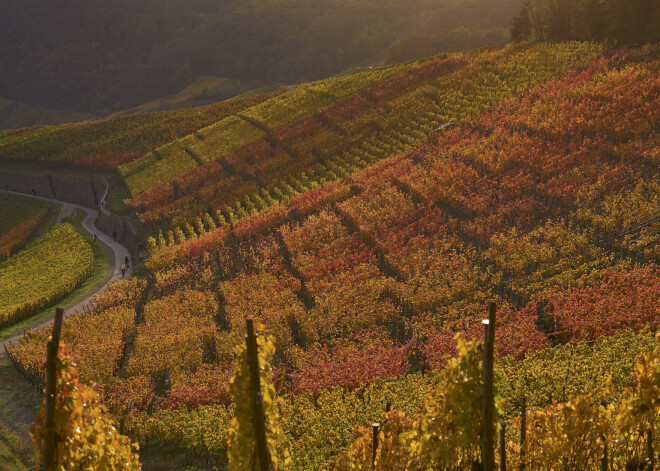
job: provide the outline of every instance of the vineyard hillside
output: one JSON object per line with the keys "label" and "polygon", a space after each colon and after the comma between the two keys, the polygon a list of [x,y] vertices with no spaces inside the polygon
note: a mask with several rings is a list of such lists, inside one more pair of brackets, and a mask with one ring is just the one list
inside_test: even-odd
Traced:
{"label": "vineyard hillside", "polygon": [[9,129],[14,129],[32,126],[47,125],[55,125],[63,123],[77,122],[94,119],[94,116],[84,113],[49,109],[18,102],[17,101],[0,98],[0,130]]}
{"label": "vineyard hillside", "polygon": [[185,235],[192,230],[198,235],[212,227],[227,226],[245,217],[347,176],[388,157],[424,142],[442,127],[456,124],[571,68],[583,65],[603,52],[601,46],[588,43],[569,43],[561,45],[511,45],[501,50],[487,49],[427,59],[330,79],[298,87],[164,146],[119,168],[134,198],[126,203],[138,212],[143,223],[154,232],[164,230],[164,242],[178,241],[177,228]]}
{"label": "vineyard hillside", "polygon": [[[368,449],[361,427],[380,421],[389,406],[411,418],[438,408],[442,398],[426,399],[441,384],[460,390],[452,375],[477,348],[468,341],[483,338],[482,321],[489,301],[497,302],[496,362],[502,419],[510,423],[519,414],[523,395],[536,420],[531,450],[542,456],[544,430],[550,430],[559,414],[582,409],[595,416],[628,405],[623,399],[655,357],[636,367],[641,356],[654,349],[660,320],[660,47],[610,48],[602,44],[573,42],[557,44],[520,44],[437,57],[302,85],[244,108],[118,167],[133,196],[128,202],[151,233],[145,274],[115,284],[97,298],[93,313],[67,317],[61,334],[84,382],[95,383],[103,402],[146,455],[168,455],[204,470],[226,465],[228,436],[234,436],[241,406],[234,403],[234,358],[242,355],[248,317],[267,326],[276,343],[271,381],[280,396],[279,421],[285,469],[349,469],[350,456]],[[33,330],[9,350],[11,361],[35,384],[43,382],[40,370],[50,329]],[[614,437],[625,427],[611,416],[593,437],[599,443],[586,469],[600,469],[601,437]],[[644,422],[650,448],[660,449],[658,421]],[[518,430],[509,427],[505,439],[516,442]],[[390,417],[403,427],[414,427],[394,413]],[[623,451],[613,451],[612,459],[624,463]]]}
{"label": "vineyard hillside", "polygon": [[91,168],[96,169],[115,169],[172,140],[190,133],[224,118],[235,114],[243,109],[278,95],[281,91],[270,91],[259,95],[229,100],[215,104],[194,108],[120,116],[97,121],[0,131],[0,159],[15,163],[38,163],[43,165]]}
{"label": "vineyard hillside", "polygon": [[57,206],[44,201],[34,200],[6,193],[0,193],[0,261],[6,259],[21,248],[26,242],[40,231],[46,230],[57,212]]}
{"label": "vineyard hillside", "polygon": [[23,249],[0,264],[0,329],[24,319],[59,300],[79,286],[92,273],[94,257],[92,249],[78,232],[68,222],[57,225]]}

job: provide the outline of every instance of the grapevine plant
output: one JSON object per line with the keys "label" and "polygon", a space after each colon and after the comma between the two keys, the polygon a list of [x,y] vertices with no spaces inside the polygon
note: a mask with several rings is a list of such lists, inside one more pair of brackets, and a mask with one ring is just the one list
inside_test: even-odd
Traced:
{"label": "grapevine plant", "polygon": [[[426,399],[421,417],[414,419],[407,418],[403,412],[394,410],[388,413],[380,431],[376,455],[372,456],[372,432],[363,429],[363,435],[346,451],[330,463],[332,471],[351,470],[440,469],[466,469],[479,457],[481,438],[480,434],[482,394],[482,367],[483,347],[481,343],[464,340],[459,332],[455,337],[457,345],[458,356],[450,360],[439,376],[439,386]],[[501,401],[496,392],[496,412],[499,417]],[[375,462],[372,469],[372,457]]]}
{"label": "grapevine plant", "polygon": [[[118,470],[137,470],[141,469],[136,452],[138,447],[118,431],[113,420],[108,416],[106,407],[101,405],[97,394],[94,389],[79,382],[79,378],[75,364],[64,345],[60,343],[59,352],[56,360],[56,383],[54,425],[55,433],[58,438],[56,454],[58,471],[103,469],[111,471]],[[48,430],[45,425],[45,414],[46,400],[44,395],[43,404],[31,429],[31,434],[41,461],[44,451],[43,446]]]}

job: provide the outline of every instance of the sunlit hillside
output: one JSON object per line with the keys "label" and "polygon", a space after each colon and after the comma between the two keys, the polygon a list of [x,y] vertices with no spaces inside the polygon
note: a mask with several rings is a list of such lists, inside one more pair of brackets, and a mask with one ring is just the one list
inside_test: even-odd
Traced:
{"label": "sunlit hillside", "polygon": [[[107,409],[150,462],[170,457],[173,468],[221,469],[256,455],[245,348],[246,317],[257,321],[259,358],[270,456],[283,469],[468,469],[480,460],[481,346],[463,341],[481,341],[488,302],[498,303],[495,359],[498,414],[509,426],[504,433],[510,468],[523,464],[534,469],[600,469],[605,455],[616,470],[645,459],[660,443],[657,421],[657,352],[636,363],[657,346],[660,244],[660,51],[657,46],[619,47],[592,42],[524,43],[431,57],[303,84],[290,89],[219,105],[225,111],[166,141],[149,137],[150,145],[118,169],[132,196],[126,202],[150,234],[143,271],[97,296],[93,312],[69,316],[61,333],[83,382],[94,385]],[[42,384],[40,369],[51,327],[34,329],[8,348],[12,362],[35,384]],[[524,396],[530,422],[526,447],[521,449],[519,416]],[[370,424],[384,426],[375,444]]]}

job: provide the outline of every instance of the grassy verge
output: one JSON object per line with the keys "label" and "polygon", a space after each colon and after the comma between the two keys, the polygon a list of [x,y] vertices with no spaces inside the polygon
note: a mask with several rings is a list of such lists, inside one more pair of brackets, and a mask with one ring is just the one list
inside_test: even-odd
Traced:
{"label": "grassy verge", "polygon": [[33,422],[41,404],[41,394],[18,373],[7,358],[0,358],[0,470],[14,470],[35,469],[37,465],[36,460],[36,451],[28,436],[29,425]]}
{"label": "grassy verge", "polygon": [[9,432],[4,426],[0,425],[0,469],[7,471],[22,471],[37,468],[36,451],[33,445],[26,439],[22,439]]}
{"label": "grassy verge", "polygon": [[0,331],[0,340],[8,338],[26,331],[51,319],[54,314],[54,307],[59,306],[66,307],[75,305],[97,290],[102,283],[111,276],[114,267],[111,253],[104,245],[99,242],[92,242],[92,235],[82,228],[82,222],[85,217],[85,213],[81,211],[76,211],[76,215],[70,222],[83,237],[92,248],[94,256],[94,264],[92,273],[87,279],[79,288],[62,299],[54,305],[48,307],[25,320]]}
{"label": "grassy verge", "polygon": [[11,471],[22,471],[26,469],[23,465],[7,446],[6,446],[0,438],[0,469]]}
{"label": "grassy verge", "polygon": [[[123,201],[132,197],[128,188],[118,175],[113,175],[106,178],[110,186],[106,201],[106,206],[109,210],[122,217],[126,216],[128,213],[124,204]],[[103,195],[99,195],[100,198]]]}

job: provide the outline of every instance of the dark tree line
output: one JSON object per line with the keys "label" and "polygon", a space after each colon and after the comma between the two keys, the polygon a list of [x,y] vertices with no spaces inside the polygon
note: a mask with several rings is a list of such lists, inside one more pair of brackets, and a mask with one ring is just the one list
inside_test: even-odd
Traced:
{"label": "dark tree line", "polygon": [[[259,85],[296,82],[323,78],[351,67],[385,59],[388,47],[397,40],[414,35],[435,35],[446,29],[462,27],[484,30],[506,28],[521,0],[147,0],[2,0],[0,4],[0,97],[49,108],[90,112],[97,114],[127,108],[177,92],[201,75],[225,77]],[[435,44],[430,53],[441,53],[442,44]]]}
{"label": "dark tree line", "polygon": [[443,31],[438,34],[428,35],[414,35],[395,41],[387,50],[387,63],[393,64],[413,59],[431,56],[443,52],[454,52],[494,45],[503,46],[509,42],[509,34],[506,28],[497,28],[485,30],[468,28],[459,28]]}
{"label": "dark tree line", "polygon": [[528,40],[547,41],[580,40],[610,41],[620,44],[632,44],[656,42],[660,39],[660,1],[656,0],[524,0],[517,15],[512,20],[510,30],[511,40],[516,41]]}

